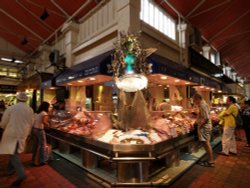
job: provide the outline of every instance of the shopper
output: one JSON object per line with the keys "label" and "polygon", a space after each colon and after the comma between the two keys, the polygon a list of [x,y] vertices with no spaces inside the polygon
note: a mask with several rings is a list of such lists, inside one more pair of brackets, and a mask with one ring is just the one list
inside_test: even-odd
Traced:
{"label": "shopper", "polygon": [[170,112],[171,108],[171,105],[164,99],[165,100],[161,100],[163,101],[158,105],[157,110],[161,111],[165,111],[169,110]]}
{"label": "shopper", "polygon": [[[6,108],[5,106],[5,102],[2,100],[0,100],[0,122],[2,117],[2,116]],[[2,136],[3,130],[0,126],[0,141]]]}
{"label": "shopper", "polygon": [[236,142],[235,137],[235,133],[236,123],[235,116],[236,118],[239,112],[238,107],[234,104],[236,103],[236,99],[232,96],[229,96],[227,99],[227,109],[218,116],[219,118],[223,120],[223,125],[222,144],[222,151],[217,154],[228,156],[231,154],[236,155],[237,153]]}
{"label": "shopper", "polygon": [[242,139],[241,131],[243,127],[242,113],[242,109],[241,105],[238,104],[237,101],[234,103],[236,105],[238,109],[238,114],[236,118],[235,116],[236,120],[236,124],[235,133],[235,138],[237,141],[241,141]]}
{"label": "shopper", "polygon": [[0,121],[1,119],[1,118],[6,108],[5,106],[5,102],[2,100],[0,100]]}
{"label": "shopper", "polygon": [[194,104],[194,105],[198,107],[198,113],[197,118],[195,124],[197,125],[197,129],[199,141],[201,141],[206,151],[208,156],[208,160],[206,161],[199,162],[200,165],[208,167],[213,167],[215,166],[212,148],[210,141],[211,137],[212,129],[212,125],[210,117],[210,111],[209,107],[205,101],[203,100],[202,99],[201,95],[197,94],[196,94],[192,97]]}
{"label": "shopper", "polygon": [[[32,152],[32,161],[33,165],[39,165],[41,166],[47,164],[48,159],[48,155],[46,149],[46,136],[44,128],[49,127],[48,119],[48,115],[50,104],[47,102],[42,102],[38,109],[37,113],[35,115],[35,120],[32,133],[33,131],[34,140]],[[37,164],[36,161],[36,157],[38,157],[40,162],[40,164]]]}
{"label": "shopper", "polygon": [[244,104],[243,107],[244,105],[243,109],[244,108],[242,112],[243,126],[246,136],[247,142],[248,143],[244,146],[246,147],[250,147],[250,99],[245,101],[244,100]]}
{"label": "shopper", "polygon": [[4,131],[0,145],[0,154],[8,154],[10,155],[8,167],[7,172],[10,175],[16,172],[17,176],[17,180],[13,182],[12,186],[19,186],[23,182],[26,177],[26,174],[23,166],[19,158],[18,154],[24,151],[26,138],[30,133],[32,127],[33,119],[33,110],[25,103],[28,99],[27,95],[23,92],[22,92],[17,95],[17,104],[11,106],[6,109],[3,115],[0,125],[4,130]]}

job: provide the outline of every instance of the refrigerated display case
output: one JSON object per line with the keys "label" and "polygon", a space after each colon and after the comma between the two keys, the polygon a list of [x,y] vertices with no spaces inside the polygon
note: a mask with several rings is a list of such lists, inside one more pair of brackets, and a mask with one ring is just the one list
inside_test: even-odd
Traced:
{"label": "refrigerated display case", "polygon": [[127,186],[131,185],[136,186],[148,186],[152,184],[158,185],[162,179],[162,173],[169,167],[173,165],[178,165],[181,152],[192,152],[196,146],[195,145],[193,133],[192,120],[187,117],[182,116],[176,113],[162,116],[161,112],[155,112],[152,119],[152,128],[149,130],[134,130],[125,131],[113,128],[113,114],[110,112],[87,112],[87,116],[83,113],[71,113],[61,111],[51,119],[51,128],[47,134],[48,140],[52,146],[54,152],[74,162],[75,161],[90,173],[99,179],[106,182],[111,186]]}

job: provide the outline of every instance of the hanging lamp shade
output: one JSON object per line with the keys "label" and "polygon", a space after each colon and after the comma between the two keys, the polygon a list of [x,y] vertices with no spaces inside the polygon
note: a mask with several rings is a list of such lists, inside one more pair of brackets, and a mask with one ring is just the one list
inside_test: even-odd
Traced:
{"label": "hanging lamp shade", "polygon": [[139,74],[129,74],[122,76],[116,79],[115,82],[117,87],[121,90],[127,92],[135,92],[142,89],[147,88],[148,82],[148,80],[146,76]]}

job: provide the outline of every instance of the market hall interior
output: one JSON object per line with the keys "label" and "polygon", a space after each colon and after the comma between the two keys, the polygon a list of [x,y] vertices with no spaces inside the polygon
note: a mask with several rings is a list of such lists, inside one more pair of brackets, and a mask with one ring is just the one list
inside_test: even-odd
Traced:
{"label": "market hall interior", "polygon": [[[233,96],[241,106],[250,96],[250,58],[249,23],[250,1],[193,1],[188,4],[178,0],[79,0],[74,3],[63,1],[19,0],[15,1],[4,0],[0,1],[0,89],[1,115],[11,106],[17,102],[16,93],[25,92],[28,97],[27,103],[36,112],[43,101],[50,102],[50,127],[46,129],[47,151],[50,155],[49,164],[41,167],[30,167],[30,154],[21,154],[27,173],[27,179],[22,183],[24,187],[39,183],[39,177],[52,186],[61,185],[80,187],[84,184],[93,184],[93,186],[127,186],[178,186],[184,182],[190,182],[189,186],[215,182],[220,187],[232,185],[246,187],[246,176],[236,183],[232,177],[238,175],[247,176],[248,173],[239,173],[248,171],[248,149],[242,141],[237,141],[238,156],[217,156],[216,152],[220,151],[222,128],[217,116],[227,107],[226,101],[229,96]],[[211,143],[214,149],[215,168],[208,168],[198,165],[204,158],[205,152],[198,143],[194,124],[197,113],[192,97],[197,92],[211,108],[212,130],[212,138]],[[1,184],[8,187],[14,176],[4,177],[0,176]],[[1,174],[5,169],[8,156],[1,155]],[[56,180],[46,181],[47,176],[42,172],[52,173]],[[197,176],[198,171],[205,175]],[[37,186],[44,186],[42,182]],[[1,135],[4,129],[0,129]]]}

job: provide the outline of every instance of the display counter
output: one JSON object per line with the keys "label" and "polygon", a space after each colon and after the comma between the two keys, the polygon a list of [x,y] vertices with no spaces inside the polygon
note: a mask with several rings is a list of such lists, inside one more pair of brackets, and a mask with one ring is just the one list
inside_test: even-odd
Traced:
{"label": "display counter", "polygon": [[[106,183],[111,187],[136,186],[150,187],[165,184],[164,179],[165,175],[165,170],[173,166],[178,166],[180,163],[180,159],[183,154],[191,154],[198,151],[198,142],[195,141],[194,132],[193,128],[187,129],[188,125],[179,125],[185,123],[191,124],[187,119],[182,121],[178,118],[172,121],[161,118],[153,121],[152,130],[134,130],[129,134],[120,130],[113,129],[113,127],[107,126],[107,122],[103,115],[100,120],[95,120],[91,123],[85,119],[83,123],[76,125],[75,119],[73,123],[69,121],[74,117],[66,115],[69,119],[65,118],[63,121],[57,120],[55,124],[47,133],[48,141],[52,146],[53,151],[60,156],[64,157],[85,169],[90,175]],[[151,138],[158,130],[160,134],[166,135],[160,140]],[[94,112],[94,117],[99,117],[98,112]],[[166,123],[173,125],[166,129]],[[113,138],[108,138],[112,135]],[[103,129],[99,128],[106,127]],[[173,129],[175,130],[173,134]]]}
{"label": "display counter", "polygon": [[[154,144],[138,144],[134,145],[128,144],[111,144],[92,139],[85,137],[74,135],[54,129],[51,129],[47,134],[48,140],[52,146],[53,150],[57,150],[58,154],[67,155],[78,155],[78,157],[81,161],[81,166],[91,173],[92,170],[95,169],[95,176],[103,180],[107,181],[110,185],[114,184],[119,185],[124,185],[128,183],[134,183],[135,185],[143,183],[152,184],[152,178],[164,169],[174,165],[178,165],[179,161],[180,152],[187,152],[191,153],[195,146],[193,140],[195,139],[191,133],[175,138]],[[106,177],[101,175],[105,168],[104,161],[108,161],[107,166],[113,166],[112,173],[109,175],[114,177],[112,178],[104,178]],[[99,169],[101,173],[97,173]]]}

